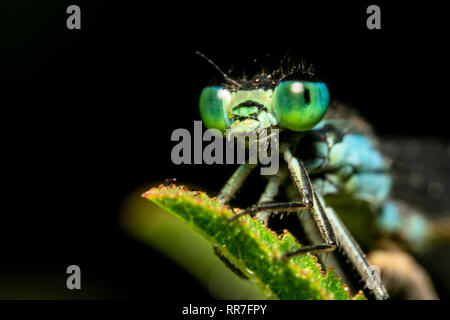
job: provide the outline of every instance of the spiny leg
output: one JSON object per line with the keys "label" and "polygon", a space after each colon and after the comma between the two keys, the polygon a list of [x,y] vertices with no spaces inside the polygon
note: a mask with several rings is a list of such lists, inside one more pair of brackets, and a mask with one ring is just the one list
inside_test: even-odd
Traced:
{"label": "spiny leg", "polygon": [[301,201],[306,204],[320,233],[321,237],[325,242],[324,244],[315,245],[301,248],[283,255],[285,259],[295,255],[309,253],[329,252],[335,250],[336,246],[336,238],[332,227],[318,197],[314,191],[308,175],[302,163],[296,158],[292,154],[288,145],[283,145],[282,150],[292,178],[300,194]]}
{"label": "spiny leg", "polygon": [[[285,168],[281,168],[277,174],[269,177],[269,180],[263,193],[260,198],[258,202],[259,204],[272,202],[278,193],[280,184],[284,181],[287,175],[287,171]],[[261,221],[263,225],[267,227],[269,218],[271,212],[266,210],[267,211],[260,211],[256,213],[257,219]]]}
{"label": "spiny leg", "polygon": [[279,203],[259,203],[252,206],[244,210],[240,213],[230,218],[229,217],[229,221],[237,220],[236,219],[248,214],[254,214],[261,211],[272,212],[280,211],[289,212],[296,212],[303,209],[309,208],[309,205],[301,202],[281,202]]}
{"label": "spiny leg", "polygon": [[378,274],[374,273],[375,266],[369,265],[362,250],[345,225],[332,208],[327,208],[327,215],[336,233],[339,246],[344,252],[347,257],[355,267],[357,271],[363,280],[367,288],[373,293],[377,300],[385,300],[389,298],[389,296]]}
{"label": "spiny leg", "polygon": [[224,204],[228,203],[237,191],[242,185],[245,180],[251,172],[256,166],[254,165],[243,163],[238,168],[229,179],[218,195],[217,198],[220,203]]}
{"label": "spiny leg", "polygon": [[230,218],[229,221],[237,220],[236,219],[248,214],[257,215],[258,219],[264,219],[263,224],[267,226],[268,219],[271,213],[279,211],[290,212],[296,212],[302,209],[309,208],[309,206],[301,202],[280,202],[276,203],[272,202],[276,195],[277,195],[280,184],[284,181],[287,175],[287,171],[283,168],[279,170],[277,175],[270,176],[264,192],[261,196],[257,204],[245,209],[240,213]]}
{"label": "spiny leg", "polygon": [[[302,254],[308,252],[328,252],[336,249],[336,240],[356,269],[368,287],[378,300],[384,300],[389,298],[386,290],[381,282],[374,273],[374,268],[368,264],[362,251],[346,227],[334,211],[330,208],[324,210],[316,193],[313,189],[308,175],[301,162],[293,157],[287,145],[284,150],[284,156],[285,160],[288,164],[294,182],[300,192],[301,197],[311,194],[313,198],[313,204],[311,209],[313,219],[318,228],[323,239],[326,240],[327,244],[310,247],[302,248],[286,254],[285,257],[289,257],[298,254]],[[336,236],[333,230],[336,230]],[[304,188],[305,183],[308,185]]]}

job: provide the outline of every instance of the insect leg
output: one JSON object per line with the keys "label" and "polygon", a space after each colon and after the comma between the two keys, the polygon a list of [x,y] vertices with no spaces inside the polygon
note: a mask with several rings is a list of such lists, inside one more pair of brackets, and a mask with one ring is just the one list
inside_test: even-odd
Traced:
{"label": "insect leg", "polygon": [[261,211],[272,212],[279,211],[292,212],[296,212],[299,210],[309,208],[309,205],[301,202],[282,202],[278,203],[259,203],[252,206],[246,209],[242,212],[230,218],[229,221],[232,221],[242,216],[249,214],[254,214]]}
{"label": "insect leg", "polygon": [[389,298],[389,296],[384,286],[381,281],[379,274],[374,273],[375,269],[374,266],[370,266],[367,261],[364,254],[358,244],[337,214],[331,208],[327,208],[327,215],[336,233],[339,246],[344,252],[348,258],[352,263],[363,280],[367,288],[371,290],[371,291],[378,300],[385,300]]}
{"label": "insect leg", "polygon": [[325,241],[325,244],[315,245],[301,248],[297,250],[284,254],[282,258],[288,258],[295,255],[307,253],[326,252],[333,251],[336,247],[336,240],[334,232],[326,213],[322,206],[318,197],[313,188],[306,170],[301,162],[293,156],[288,146],[284,144],[283,148],[284,158],[287,164],[293,180],[301,196],[301,201],[307,205],[310,212],[323,240]]}
{"label": "insect leg", "polygon": [[254,165],[243,163],[238,168],[229,179],[218,195],[217,197],[219,202],[224,204],[228,203],[233,196],[242,185],[245,180],[251,172],[256,166]]}
{"label": "insect leg", "polygon": [[[258,202],[259,204],[272,202],[278,193],[280,184],[284,181],[287,175],[287,171],[283,168],[281,168],[277,175],[270,176],[267,184],[265,189]],[[267,226],[271,211],[263,211],[257,212],[256,217],[265,225],[263,226]]]}
{"label": "insect leg", "polygon": [[301,248],[292,252],[284,254],[284,259],[294,255],[301,254],[308,252],[327,252],[336,249],[336,243],[339,243],[339,247],[342,248],[349,259],[356,268],[366,285],[373,293],[377,299],[383,300],[389,297],[378,275],[374,274],[374,268],[368,264],[362,251],[359,246],[343,223],[334,211],[330,208],[324,209],[316,193],[313,188],[308,175],[302,163],[294,157],[287,146],[284,148],[284,156],[285,160],[288,164],[293,180],[299,191],[302,198],[312,196],[312,203],[311,210],[313,219],[319,230],[322,237],[327,243],[324,245],[318,245],[310,247]]}

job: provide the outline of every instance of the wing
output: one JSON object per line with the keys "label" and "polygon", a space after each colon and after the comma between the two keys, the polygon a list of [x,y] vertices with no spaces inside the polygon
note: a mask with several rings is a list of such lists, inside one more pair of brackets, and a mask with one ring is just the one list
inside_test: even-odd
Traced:
{"label": "wing", "polygon": [[380,149],[390,162],[391,170],[394,180],[392,191],[392,197],[406,202],[419,209],[431,218],[435,218],[450,215],[450,141],[444,141],[430,138],[406,137],[395,137],[392,136],[380,138]]}

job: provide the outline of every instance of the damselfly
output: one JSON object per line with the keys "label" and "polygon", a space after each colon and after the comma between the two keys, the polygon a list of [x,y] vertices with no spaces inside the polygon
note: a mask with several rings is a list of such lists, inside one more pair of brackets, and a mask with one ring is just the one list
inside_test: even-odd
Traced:
{"label": "damselfly", "polygon": [[[402,215],[397,204],[390,201],[391,179],[388,162],[377,149],[370,127],[350,109],[338,103],[329,104],[329,94],[326,84],[315,79],[312,68],[303,65],[289,63],[270,73],[263,72],[248,79],[233,79],[210,60],[199,53],[221,72],[224,80],[220,85],[205,87],[201,93],[199,106],[201,117],[206,127],[220,130],[224,134],[227,129],[233,132],[245,133],[276,129],[280,130],[280,156],[285,163],[275,175],[269,177],[265,189],[258,202],[235,216],[232,221],[244,214],[255,215],[264,225],[269,226],[269,218],[275,212],[296,212],[302,224],[314,224],[320,236],[316,240],[321,242],[290,252],[286,252],[282,258],[287,259],[298,254],[331,252],[339,249],[350,261],[365,284],[377,299],[388,299],[388,293],[372,267],[368,263],[362,250],[336,212],[324,199],[336,197],[332,202],[338,206],[349,199],[350,205],[360,202],[377,214],[377,224],[391,227],[400,221]],[[226,205],[231,200],[255,166],[248,164],[241,164],[218,194],[218,200]],[[412,215],[415,219],[402,219],[409,224],[404,235],[407,241],[413,241],[423,236],[420,215]],[[275,202],[281,188],[287,191],[289,202]],[[293,183],[289,184],[288,173]]]}

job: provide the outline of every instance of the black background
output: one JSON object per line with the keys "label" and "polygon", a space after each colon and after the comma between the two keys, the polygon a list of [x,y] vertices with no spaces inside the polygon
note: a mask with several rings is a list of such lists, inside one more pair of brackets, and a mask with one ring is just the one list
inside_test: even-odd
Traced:
{"label": "black background", "polygon": [[[159,298],[207,298],[210,294],[180,269],[157,253],[123,234],[117,223],[118,210],[124,197],[137,187],[173,177],[193,182],[207,190],[217,191],[234,167],[202,166],[178,167],[170,162],[171,134],[175,128],[193,129],[193,120],[199,120],[197,102],[200,91],[218,73],[194,52],[198,49],[225,69],[233,64],[245,64],[264,54],[283,55],[291,46],[316,68],[329,87],[331,95],[357,108],[382,135],[427,136],[448,140],[446,85],[438,76],[444,74],[444,19],[437,14],[444,10],[433,5],[418,7],[409,2],[394,4],[376,1],[382,12],[382,30],[366,29],[366,8],[371,3],[335,4],[320,2],[313,6],[306,1],[269,3],[209,2],[203,4],[183,3],[130,3],[115,1],[39,3],[17,2],[2,12],[1,43],[0,100],[2,131],[2,204],[0,228],[2,297],[57,297],[90,298],[125,298],[155,296]],[[94,287],[68,293],[65,287],[65,268],[71,264],[80,264],[84,279]],[[66,29],[66,9],[69,4],[79,4],[82,12],[82,30]]]}

